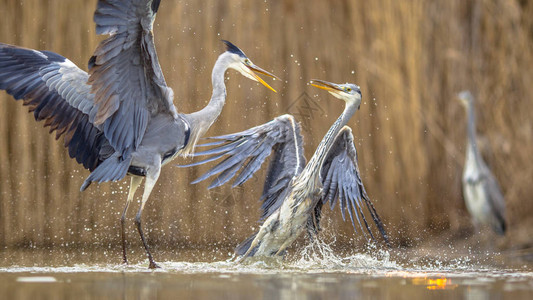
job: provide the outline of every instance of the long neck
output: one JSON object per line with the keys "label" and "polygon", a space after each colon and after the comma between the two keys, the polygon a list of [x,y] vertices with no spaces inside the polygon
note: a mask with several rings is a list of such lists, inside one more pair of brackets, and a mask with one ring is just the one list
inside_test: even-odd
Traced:
{"label": "long neck", "polygon": [[213,68],[212,75],[212,83],[213,89],[211,98],[208,104],[204,108],[199,111],[189,114],[190,117],[194,119],[198,122],[202,123],[202,128],[208,129],[214,122],[217,119],[221,112],[225,103],[226,93],[226,87],[224,81],[224,75],[226,70],[228,66],[223,59],[219,58],[215,64]]}
{"label": "long neck", "polygon": [[470,157],[469,156],[475,160],[478,155],[478,148],[476,138],[475,112],[474,110],[473,103],[469,103],[466,108],[467,118],[467,151],[467,157]]}
{"label": "long neck", "polygon": [[340,116],[330,128],[320,143],[311,159],[301,174],[307,178],[309,177],[308,184],[312,184],[311,190],[313,190],[319,186],[321,169],[328,152],[330,151],[337,136],[340,131],[347,123],[357,110],[356,105],[347,102],[347,103],[343,112]]}
{"label": "long neck", "polygon": [[219,116],[225,103],[226,95],[226,87],[224,81],[224,74],[228,67],[228,63],[220,56],[213,67],[212,76],[212,83],[213,89],[211,98],[208,104],[202,110],[189,114],[185,115],[190,123],[191,133],[189,141],[184,150],[184,154],[188,154],[192,152],[197,141],[206,132]]}

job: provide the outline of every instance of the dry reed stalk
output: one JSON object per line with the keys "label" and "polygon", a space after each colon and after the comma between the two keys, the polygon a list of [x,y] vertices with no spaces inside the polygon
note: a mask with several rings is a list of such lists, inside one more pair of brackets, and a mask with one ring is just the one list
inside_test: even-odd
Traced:
{"label": "dry reed stalk", "polygon": [[[395,243],[412,246],[417,240],[446,231],[458,231],[470,224],[461,198],[460,179],[465,138],[465,117],[454,98],[461,89],[471,89],[477,97],[478,129],[486,138],[491,150],[489,161],[505,192],[510,223],[508,245],[530,243],[525,233],[533,221],[533,186],[528,182],[533,176],[533,126],[529,117],[532,109],[533,53],[533,4],[526,1],[437,1],[316,1],[312,3],[291,0],[266,2],[212,1],[163,1],[155,27],[159,57],[168,83],[175,90],[175,102],[179,111],[192,112],[204,106],[211,96],[210,69],[222,48],[220,39],[231,40],[244,49],[252,60],[283,78],[284,82],[272,83],[280,93],[274,94],[232,72],[228,73],[228,99],[223,113],[208,135],[239,131],[287,112],[289,106],[305,91],[323,110],[325,115],[315,115],[305,130],[306,153],[309,157],[324,133],[343,108],[335,99],[307,88],[309,78],[355,82],[362,86],[364,102],[351,124],[355,134],[363,179]],[[0,105],[0,246],[76,243],[118,243],[118,218],[124,206],[128,182],[96,185],[83,194],[77,190],[88,173],[68,157],[66,150],[20,105],[2,92]],[[262,173],[257,175],[258,181],[232,193],[227,188],[207,193],[205,184],[189,185],[205,168],[180,169],[169,166],[165,168],[144,216],[152,242],[168,242],[170,246],[222,243],[234,244],[252,232],[258,213]],[[60,53],[85,69],[87,60],[102,37],[95,37],[92,16],[96,1],[0,0],[0,41]],[[350,226],[342,221],[336,212],[328,212],[341,242],[349,242],[353,235]]]}

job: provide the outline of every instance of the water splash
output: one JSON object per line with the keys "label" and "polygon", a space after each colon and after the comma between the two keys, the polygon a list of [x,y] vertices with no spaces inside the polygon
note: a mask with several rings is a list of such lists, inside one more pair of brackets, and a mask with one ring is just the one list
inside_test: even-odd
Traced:
{"label": "water splash", "polygon": [[355,252],[342,255],[334,250],[335,238],[330,242],[326,242],[319,239],[315,239],[301,250],[298,255],[300,258],[294,261],[291,266],[297,269],[304,270],[310,272],[316,271],[325,272],[362,272],[367,273],[375,271],[380,271],[394,269],[401,269],[400,265],[391,260],[390,253],[385,250],[379,249],[373,244],[368,244],[367,248],[364,253]]}
{"label": "water splash", "polygon": [[[429,276],[460,277],[491,277],[504,278],[518,275],[533,278],[530,265],[520,268],[514,268],[505,260],[505,256],[487,255],[454,250],[446,252],[442,249],[397,249],[384,250],[372,243],[367,244],[366,248],[339,249],[334,234],[326,234],[316,239],[306,240],[302,246],[293,245],[285,258],[264,258],[250,257],[242,263],[235,263],[235,256],[230,256],[226,249],[213,250],[199,249],[166,252],[160,251],[160,264],[163,268],[154,271],[149,270],[145,260],[125,266],[106,256],[92,255],[91,249],[87,255],[72,255],[67,250],[62,257],[46,253],[39,255],[39,250],[30,249],[25,252],[14,251],[17,255],[4,252],[2,257],[5,264],[0,265],[0,273],[90,273],[94,272],[117,273],[144,273],[191,274],[249,274],[254,275],[273,274],[345,274],[378,277],[425,277]],[[41,257],[40,263],[36,262],[35,257]],[[94,251],[101,255],[100,249]]]}

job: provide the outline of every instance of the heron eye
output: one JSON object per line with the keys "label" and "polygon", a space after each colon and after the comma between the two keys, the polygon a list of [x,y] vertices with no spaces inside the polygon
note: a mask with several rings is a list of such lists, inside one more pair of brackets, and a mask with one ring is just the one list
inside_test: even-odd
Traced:
{"label": "heron eye", "polygon": [[348,92],[351,92],[353,90],[350,88],[346,88],[347,93]]}
{"label": "heron eye", "polygon": [[245,59],[244,62],[247,66],[248,65],[250,64],[250,60],[249,59]]}

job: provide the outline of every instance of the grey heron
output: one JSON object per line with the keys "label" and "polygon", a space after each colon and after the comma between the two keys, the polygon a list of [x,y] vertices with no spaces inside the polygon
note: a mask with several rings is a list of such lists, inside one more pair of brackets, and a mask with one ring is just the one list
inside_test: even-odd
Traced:
{"label": "grey heron", "polygon": [[476,227],[480,225],[489,225],[497,234],[504,235],[506,230],[505,211],[505,201],[496,179],[484,161],[477,146],[476,135],[475,110],[474,99],[472,95],[469,91],[464,91],[458,94],[459,100],[466,110],[467,118],[467,138],[466,155],[462,179],[463,191],[463,195],[467,209],[471,216]]}
{"label": "grey heron", "polygon": [[269,166],[261,198],[262,202],[261,226],[259,230],[239,245],[235,250],[240,260],[250,256],[282,256],[286,249],[306,228],[313,237],[320,229],[319,224],[323,205],[328,202],[332,211],[337,201],[344,220],[346,210],[357,233],[356,219],[363,234],[365,227],[373,240],[374,237],[363,212],[365,205],[381,234],[388,245],[388,238],[383,225],[365,189],[359,172],[356,150],[351,129],[346,124],[359,108],[362,98],[360,88],[354,84],[336,84],[320,80],[312,80],[311,85],[329,91],[332,95],[345,102],[345,109],[323,138],[309,162],[304,157],[303,144],[299,126],[292,115],[282,115],[267,123],[238,133],[209,138],[212,142],[197,146],[212,146],[210,149],[196,153],[195,156],[209,156],[190,165],[199,165],[225,157],[225,158],[192,183],[196,183],[218,174],[208,188],[213,188],[224,184],[236,176],[233,187],[243,184],[258,170],[269,155],[274,153]]}
{"label": "grey heron", "polygon": [[44,126],[50,126],[50,132],[56,131],[56,139],[64,135],[64,144],[68,149],[69,155],[91,172],[81,187],[82,192],[93,182],[120,181],[127,175],[132,175],[127,201],[121,217],[121,230],[123,261],[127,264],[125,229],[125,216],[137,189],[146,178],[140,207],[134,219],[149,261],[149,268],[157,267],[144,236],[141,224],[142,211],[160,174],[161,167],[179,155],[185,155],[192,152],[197,141],[209,128],[220,114],[225,102],[226,92],[224,77],[226,70],[235,69],[247,78],[260,82],[270,89],[275,91],[255,73],[275,76],[253,64],[239,48],[225,40],[227,50],[218,57],[212,71],[212,96],[208,104],[202,110],[189,114],[178,113],[173,102],[173,90],[167,86],[157,57],[153,36],[153,24],[161,0],[99,0],[94,15],[97,35],[110,35],[98,45],[88,63],[88,73],[82,70],[69,60],[53,52],[33,50],[0,43],[0,88],[29,107],[37,121],[45,120]]}

